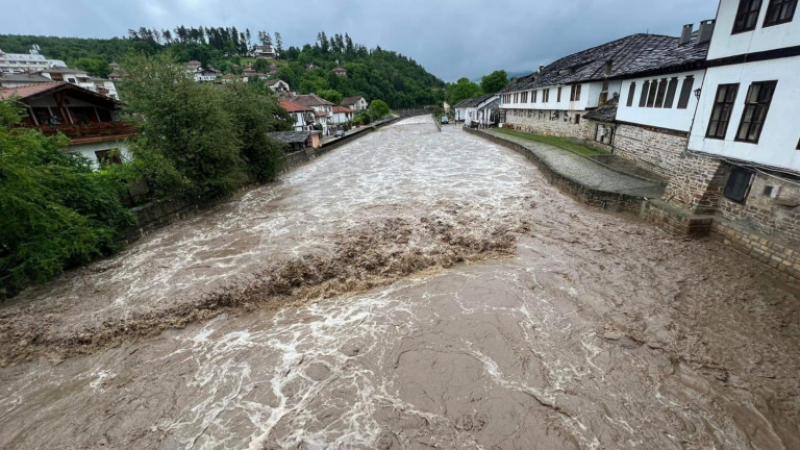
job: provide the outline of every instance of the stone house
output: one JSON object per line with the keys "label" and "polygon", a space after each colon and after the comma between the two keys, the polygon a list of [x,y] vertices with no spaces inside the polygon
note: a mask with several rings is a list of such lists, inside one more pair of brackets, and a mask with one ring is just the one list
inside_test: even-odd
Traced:
{"label": "stone house", "polygon": [[476,123],[482,126],[487,126],[496,123],[499,119],[499,113],[500,99],[499,95],[493,94],[487,94],[472,98],[463,100],[454,106],[456,122],[464,122],[466,126],[470,126]]}
{"label": "stone house", "polygon": [[359,112],[368,109],[369,104],[366,99],[362,96],[354,96],[352,97],[347,97],[341,102],[342,106],[348,107],[356,112]]}

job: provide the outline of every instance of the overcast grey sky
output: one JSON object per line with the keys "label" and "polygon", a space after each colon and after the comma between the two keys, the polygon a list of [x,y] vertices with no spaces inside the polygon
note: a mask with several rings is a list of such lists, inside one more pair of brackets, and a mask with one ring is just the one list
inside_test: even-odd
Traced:
{"label": "overcast grey sky", "polygon": [[282,34],[285,47],[313,42],[318,32],[323,30],[328,34],[347,32],[357,42],[372,48],[377,46],[402,53],[414,59],[440,78],[451,81],[464,76],[474,79],[497,69],[512,71],[531,71],[564,55],[637,32],[679,35],[682,25],[716,17],[717,0],[512,0],[508,1],[436,0],[302,0],[46,0],[24,1],[0,0],[0,33],[92,37],[124,36],[129,28],[152,27],[173,29],[178,25],[235,26],[241,30],[249,28],[255,37],[257,30],[278,31]]}

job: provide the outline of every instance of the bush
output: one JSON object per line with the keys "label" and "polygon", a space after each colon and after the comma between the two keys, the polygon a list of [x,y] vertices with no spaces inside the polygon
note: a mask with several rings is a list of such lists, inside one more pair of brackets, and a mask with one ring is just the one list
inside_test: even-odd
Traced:
{"label": "bush", "polygon": [[28,284],[45,282],[68,268],[114,252],[122,230],[131,223],[131,218],[120,203],[115,193],[119,187],[113,179],[92,171],[89,161],[79,155],[65,150],[67,142],[63,136],[47,137],[35,130],[11,128],[19,122],[19,110],[8,100],[0,103],[0,298],[9,296]]}

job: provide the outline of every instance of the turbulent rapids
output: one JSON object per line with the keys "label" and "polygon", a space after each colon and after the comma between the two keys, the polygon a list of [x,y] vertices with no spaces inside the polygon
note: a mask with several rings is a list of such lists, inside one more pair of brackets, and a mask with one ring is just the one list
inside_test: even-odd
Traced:
{"label": "turbulent rapids", "polygon": [[285,176],[280,182],[251,191],[200,216],[157,231],[119,255],[71,273],[0,306],[0,449],[340,449],[463,449],[789,449],[800,448],[800,288],[713,242],[677,240],[633,219],[582,207],[550,185],[525,158],[449,126],[440,134],[428,117],[407,119],[336,150]]}

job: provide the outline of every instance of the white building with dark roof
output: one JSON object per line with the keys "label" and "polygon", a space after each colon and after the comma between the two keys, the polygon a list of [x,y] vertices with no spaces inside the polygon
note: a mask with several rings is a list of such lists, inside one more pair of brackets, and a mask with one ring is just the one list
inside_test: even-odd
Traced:
{"label": "white building with dark roof", "polygon": [[67,67],[63,60],[48,59],[44,56],[40,54],[38,46],[34,45],[32,49],[27,54],[5,53],[0,48],[0,72],[20,73],[23,72],[33,72],[43,70],[54,67]]}

